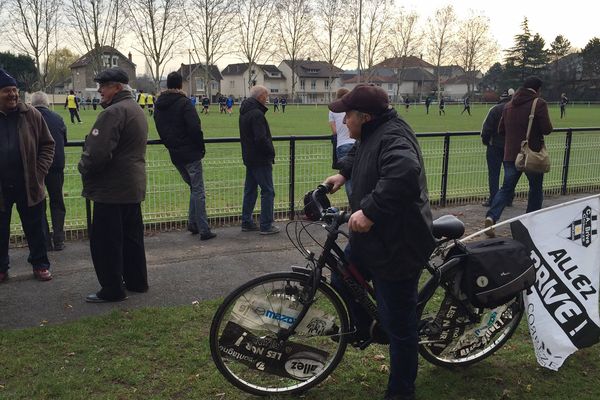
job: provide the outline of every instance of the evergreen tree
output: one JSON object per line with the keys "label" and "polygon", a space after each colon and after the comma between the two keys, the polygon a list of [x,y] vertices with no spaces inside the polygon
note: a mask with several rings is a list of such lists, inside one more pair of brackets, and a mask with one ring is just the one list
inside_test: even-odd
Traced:
{"label": "evergreen tree", "polygon": [[506,85],[504,83],[504,78],[505,71],[503,66],[498,62],[492,65],[483,77],[479,84],[480,91],[491,90],[497,92],[501,91]]}
{"label": "evergreen tree", "polygon": [[529,29],[527,17],[524,19],[521,25],[523,32],[515,36],[515,45],[507,51],[506,64],[505,68],[508,81],[513,85],[517,86],[527,77],[531,75],[544,73],[543,72],[548,61],[548,52],[544,49],[545,45],[544,39],[538,34],[532,35]]}
{"label": "evergreen tree", "polygon": [[565,56],[571,52],[571,42],[562,35],[558,35],[550,45],[550,49],[549,54],[552,58],[554,62],[561,58]]}
{"label": "evergreen tree", "polygon": [[583,72],[585,77],[592,80],[595,84],[596,88],[600,85],[600,38],[595,37],[589,41],[581,53],[583,60]]}
{"label": "evergreen tree", "polygon": [[0,68],[4,69],[17,80],[19,89],[21,90],[28,91],[33,85],[37,83],[38,72],[33,58],[25,55],[15,55],[9,52],[0,53]]}

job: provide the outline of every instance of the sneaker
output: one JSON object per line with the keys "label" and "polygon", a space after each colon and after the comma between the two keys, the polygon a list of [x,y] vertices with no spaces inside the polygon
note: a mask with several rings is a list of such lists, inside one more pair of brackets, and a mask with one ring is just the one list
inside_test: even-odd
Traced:
{"label": "sneaker", "polygon": [[280,229],[276,226],[272,225],[269,229],[265,230],[261,230],[260,233],[262,235],[269,235],[276,234],[280,232]]}
{"label": "sneaker", "polygon": [[5,282],[7,279],[8,281],[8,273],[7,271],[5,272],[0,272],[0,283]]}
{"label": "sneaker", "polygon": [[[494,220],[490,217],[486,217],[485,221],[484,222],[484,226],[486,229],[489,228],[495,224]],[[497,235],[495,235],[495,231],[492,227],[491,229],[488,229],[485,233],[488,237],[493,238]]]}
{"label": "sneaker", "polygon": [[243,231],[241,232],[247,232],[258,231],[259,229],[259,227],[255,224],[242,224],[241,230]]}
{"label": "sneaker", "polygon": [[202,234],[200,236],[200,240],[203,241],[209,240],[214,238],[218,235],[215,235],[217,234],[210,231],[208,233]]}
{"label": "sneaker", "polygon": [[47,268],[43,268],[41,269],[37,269],[33,270],[34,277],[39,281],[48,281],[52,279],[52,275],[50,272]]}

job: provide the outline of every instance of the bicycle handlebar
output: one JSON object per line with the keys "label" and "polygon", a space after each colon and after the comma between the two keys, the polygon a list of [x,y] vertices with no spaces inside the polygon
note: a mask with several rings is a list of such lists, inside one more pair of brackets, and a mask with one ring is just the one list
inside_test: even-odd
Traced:
{"label": "bicycle handlebar", "polygon": [[322,220],[329,216],[334,217],[337,221],[339,225],[344,224],[348,222],[351,214],[344,211],[340,211],[336,208],[332,207],[324,210],[318,198],[318,194],[325,196],[330,193],[334,186],[330,184],[319,184],[312,194],[312,200],[317,207],[321,215]]}

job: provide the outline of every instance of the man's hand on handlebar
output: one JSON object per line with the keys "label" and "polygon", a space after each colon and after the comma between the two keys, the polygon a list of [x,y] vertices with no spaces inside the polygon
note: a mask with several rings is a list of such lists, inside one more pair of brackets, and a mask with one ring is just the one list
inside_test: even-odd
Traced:
{"label": "man's hand on handlebar", "polygon": [[346,180],[344,176],[340,174],[336,174],[327,178],[323,183],[324,185],[332,187],[330,191],[330,193],[334,193],[338,190],[345,184]]}
{"label": "man's hand on handlebar", "polygon": [[374,222],[370,220],[367,216],[365,216],[361,209],[351,214],[348,224],[350,230],[356,232],[368,232],[371,228],[373,226]]}

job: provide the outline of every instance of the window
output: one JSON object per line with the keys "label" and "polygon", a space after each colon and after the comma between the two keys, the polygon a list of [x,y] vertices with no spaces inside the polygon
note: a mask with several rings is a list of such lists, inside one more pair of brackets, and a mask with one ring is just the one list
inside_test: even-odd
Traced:
{"label": "window", "polygon": [[301,90],[305,90],[305,80],[300,80],[300,88]]}
{"label": "window", "polygon": [[388,90],[393,90],[393,84],[389,83],[388,86]]}
{"label": "window", "polygon": [[279,89],[275,88],[271,88],[270,91],[272,93],[279,93]]}
{"label": "window", "polygon": [[311,89],[314,90],[316,89],[316,85],[317,81],[315,80],[311,80]]}
{"label": "window", "polygon": [[205,90],[204,83],[203,79],[199,78],[196,78],[196,90],[199,91],[203,91]]}
{"label": "window", "polygon": [[212,81],[211,83],[211,87],[213,90],[217,90],[218,88],[218,83],[216,81]]}
{"label": "window", "polygon": [[329,89],[330,86],[329,81],[330,80],[324,80],[324,85],[325,89]]}
{"label": "window", "polygon": [[110,56],[108,55],[102,55],[102,63],[104,68],[109,68],[111,67],[110,62]]}
{"label": "window", "polygon": [[230,89],[234,89],[235,87],[235,80],[231,80],[229,83],[229,87]]}
{"label": "window", "polygon": [[118,58],[117,56],[113,56],[112,59],[112,64],[113,68],[114,66],[118,66]]}

